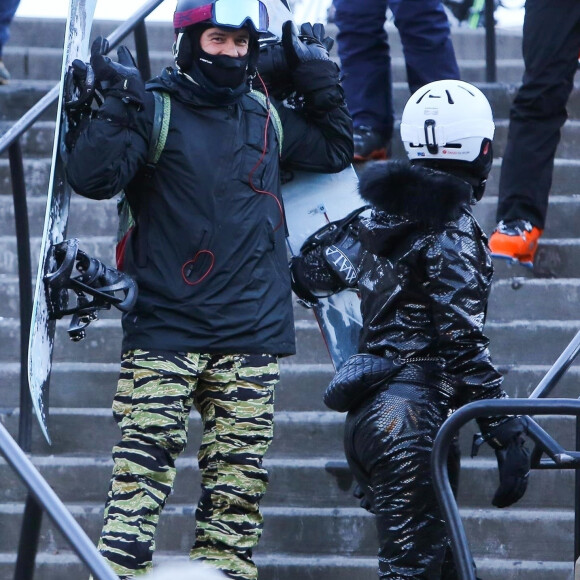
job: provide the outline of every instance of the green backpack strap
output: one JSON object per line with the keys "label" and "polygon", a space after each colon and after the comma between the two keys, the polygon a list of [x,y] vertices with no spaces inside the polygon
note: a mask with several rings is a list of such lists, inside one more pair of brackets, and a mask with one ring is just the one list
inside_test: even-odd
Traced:
{"label": "green backpack strap", "polygon": [[275,107],[271,105],[271,104],[264,94],[258,91],[252,89],[249,94],[249,96],[262,105],[270,113],[274,128],[278,139],[280,156],[282,155],[283,141],[283,128],[281,120]]}
{"label": "green backpack strap", "polygon": [[[145,177],[151,177],[164,149],[169,130],[171,110],[171,99],[168,93],[153,90],[152,93],[154,97],[154,118],[146,164],[144,171]],[[124,191],[121,191],[117,202],[117,209],[119,220],[117,235],[117,244],[121,243],[126,237],[130,229],[134,226],[135,222],[128,202]]]}
{"label": "green backpack strap", "polygon": [[171,99],[169,93],[157,91],[152,91],[155,104],[153,126],[147,160],[148,167],[154,169],[164,149],[169,129],[170,116],[171,112]]}

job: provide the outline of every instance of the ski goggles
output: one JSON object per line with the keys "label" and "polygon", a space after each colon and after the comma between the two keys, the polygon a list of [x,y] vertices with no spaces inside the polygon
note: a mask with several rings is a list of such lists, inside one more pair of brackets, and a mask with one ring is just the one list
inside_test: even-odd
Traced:
{"label": "ski goggles", "polygon": [[217,26],[240,28],[249,22],[257,32],[267,32],[269,23],[267,9],[264,3],[259,0],[221,0],[201,6],[192,6],[200,3],[193,0],[189,2],[186,0],[180,3],[174,15],[174,28],[178,30],[202,22],[208,21]]}

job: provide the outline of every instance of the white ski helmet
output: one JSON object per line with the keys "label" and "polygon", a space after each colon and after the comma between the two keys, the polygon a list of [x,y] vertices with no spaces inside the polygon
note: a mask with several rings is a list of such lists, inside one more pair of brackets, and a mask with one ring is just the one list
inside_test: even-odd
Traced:
{"label": "white ski helmet", "polygon": [[[465,164],[472,164],[479,174],[487,169],[486,177],[491,167],[491,143],[495,129],[491,107],[485,95],[475,86],[459,80],[440,80],[424,85],[411,96],[404,109],[400,129],[400,134],[410,161],[440,160],[442,162],[452,162],[453,166],[461,167]],[[489,157],[489,162],[484,161],[483,157]]]}

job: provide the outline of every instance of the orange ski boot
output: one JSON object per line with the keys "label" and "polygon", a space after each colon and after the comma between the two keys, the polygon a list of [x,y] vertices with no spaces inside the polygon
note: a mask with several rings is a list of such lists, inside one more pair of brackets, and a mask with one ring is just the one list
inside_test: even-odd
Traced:
{"label": "orange ski boot", "polygon": [[538,241],[544,231],[534,226],[528,220],[514,220],[508,222],[500,221],[490,238],[489,245],[492,257],[505,259],[513,263],[519,263],[526,267],[532,268],[535,254],[538,246]]}

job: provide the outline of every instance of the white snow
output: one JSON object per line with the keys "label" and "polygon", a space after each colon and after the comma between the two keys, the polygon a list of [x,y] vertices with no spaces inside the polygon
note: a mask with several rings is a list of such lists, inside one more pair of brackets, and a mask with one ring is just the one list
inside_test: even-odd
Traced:
{"label": "white snow", "polygon": [[[65,18],[67,14],[68,0],[21,0],[16,16],[29,17]],[[125,20],[130,16],[143,4],[143,0],[98,0],[95,16],[96,19],[111,20]],[[327,9],[330,4],[330,0],[295,0],[290,2],[293,4],[295,15],[297,21],[322,21],[325,17]],[[504,0],[504,3],[512,8],[508,9],[500,7],[496,10],[497,27],[502,28],[522,28],[524,8],[520,6],[524,0]],[[152,20],[165,21],[171,21],[175,7],[175,0],[165,0],[148,18]]]}
{"label": "white snow", "polygon": [[[21,0],[16,16],[27,17],[66,18],[68,11],[68,0]],[[125,20],[138,10],[138,8],[144,4],[144,0],[98,0],[95,13],[95,19],[108,20]],[[152,20],[171,21],[175,7],[175,1],[170,1],[166,0],[148,17]]]}

